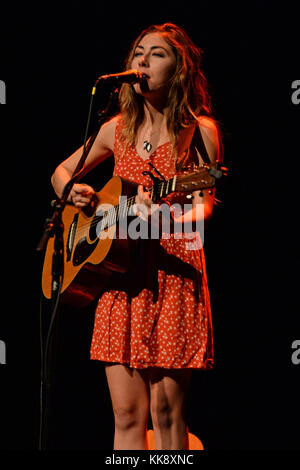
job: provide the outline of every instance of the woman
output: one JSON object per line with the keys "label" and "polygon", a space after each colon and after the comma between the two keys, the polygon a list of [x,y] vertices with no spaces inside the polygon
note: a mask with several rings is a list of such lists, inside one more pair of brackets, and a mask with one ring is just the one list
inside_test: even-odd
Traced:
{"label": "woman", "polygon": [[[128,272],[114,276],[109,286],[101,296],[96,311],[90,358],[105,362],[105,368],[115,419],[114,449],[147,449],[146,429],[150,412],[154,431],[156,449],[188,449],[185,409],[186,399],[192,369],[205,369],[211,367],[213,362],[212,326],[203,249],[187,250],[185,238],[177,239],[172,233],[167,237],[156,240],[141,241],[139,252]],[[137,214],[144,218],[151,214],[152,204],[149,193],[144,189],[151,185],[151,178],[142,172],[151,170],[149,162],[167,179],[174,177],[181,153],[191,140],[192,130],[199,128],[212,165],[219,159],[219,137],[217,127],[212,117],[205,79],[200,69],[201,54],[184,31],[175,25],[168,23],[160,26],[151,26],[141,33],[131,48],[126,66],[140,71],[148,78],[134,85],[123,84],[120,91],[120,113],[101,128],[85,163],[85,174],[113,153],[115,160],[114,174],[139,184],[136,199]],[[175,217],[175,223],[190,219],[196,222],[196,217],[208,220],[213,212],[214,190],[193,191],[193,209]],[[81,153],[80,149],[55,169],[51,183],[59,196],[75,168]],[[88,205],[94,193],[93,188],[85,184],[75,184],[70,194],[70,200],[80,209]],[[204,204],[204,213],[194,210],[198,204]],[[199,164],[204,163],[198,151]]]}

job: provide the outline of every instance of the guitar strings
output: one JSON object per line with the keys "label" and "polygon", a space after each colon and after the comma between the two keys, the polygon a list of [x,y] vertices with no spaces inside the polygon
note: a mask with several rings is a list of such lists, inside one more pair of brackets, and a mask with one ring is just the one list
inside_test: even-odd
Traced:
{"label": "guitar strings", "polygon": [[[99,232],[103,231],[102,224],[104,217],[106,219],[113,218],[108,225],[111,226],[115,224],[119,218],[120,213],[126,208],[127,209],[124,215],[127,215],[128,211],[134,204],[136,196],[133,196],[113,207],[107,210],[105,215],[101,220],[102,221],[96,220],[92,220],[92,222],[88,222],[81,225],[76,229],[76,234],[84,233],[89,225],[90,229],[101,222],[101,229]],[[153,195],[154,187],[152,187],[150,191],[151,193],[151,198]],[[159,189],[166,182],[164,181],[159,184]],[[98,216],[94,213],[93,218]]]}
{"label": "guitar strings", "polygon": [[[126,209],[127,209],[124,215],[125,217],[128,213],[128,210],[133,206],[136,196],[133,196],[113,207],[104,212],[104,216],[99,222],[95,213],[92,217],[97,219],[90,222],[86,222],[81,225],[77,227],[76,231],[77,235],[86,232],[86,228],[89,227],[91,228],[101,223],[101,229],[98,231],[101,232],[102,230],[102,223],[104,219],[109,222],[104,225],[112,226],[119,220],[120,213]],[[168,187],[170,182],[173,178],[169,179],[171,180],[166,181],[162,181],[158,186],[158,191],[162,191],[165,183]],[[187,179],[186,175],[177,175],[176,183],[180,183],[181,180]],[[152,187],[150,191],[151,191],[151,198],[153,195],[154,187]]]}
{"label": "guitar strings", "polygon": [[[109,221],[109,226],[114,225],[119,218],[120,214],[125,208],[125,212],[124,216],[127,215],[128,211],[133,205],[135,200],[135,195],[122,202],[118,205],[111,208],[104,212],[104,217],[100,220],[92,220],[92,222],[87,222],[79,226],[76,230],[76,234],[84,233],[87,227],[91,228],[101,223],[101,232],[102,230],[102,223],[104,219]],[[93,214],[93,218],[97,218],[97,214]]]}

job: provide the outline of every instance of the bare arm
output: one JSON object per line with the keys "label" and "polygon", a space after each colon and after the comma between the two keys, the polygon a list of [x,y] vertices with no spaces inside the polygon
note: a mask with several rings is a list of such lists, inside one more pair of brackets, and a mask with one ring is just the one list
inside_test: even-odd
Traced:
{"label": "bare arm", "polygon": [[[117,118],[113,118],[102,126],[88,155],[84,167],[83,176],[93,169],[96,166],[110,156],[113,152],[115,132]],[[66,184],[70,179],[75,169],[82,154],[83,148],[82,146],[68,158],[58,165],[51,178],[51,183],[56,193],[60,198]],[[89,203],[94,191],[90,186],[83,184],[74,184],[73,188],[69,196],[69,200],[73,201],[74,204],[79,207],[83,207]]]}
{"label": "bare arm", "polygon": [[[214,123],[210,119],[206,118],[201,118],[199,126],[200,127],[204,142],[211,164],[215,164],[219,157],[220,148],[219,143],[219,137],[217,129]],[[204,220],[209,220],[212,214],[213,210],[214,201],[215,193],[215,188],[210,189],[206,189],[201,191],[193,191],[193,205],[196,207],[197,204],[204,204]],[[204,163],[200,155],[199,160],[199,165]],[[191,214],[193,220],[197,220],[193,214]]]}

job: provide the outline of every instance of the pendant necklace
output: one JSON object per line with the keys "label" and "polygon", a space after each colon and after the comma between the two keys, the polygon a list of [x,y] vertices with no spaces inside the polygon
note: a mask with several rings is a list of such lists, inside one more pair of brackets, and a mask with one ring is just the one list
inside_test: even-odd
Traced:
{"label": "pendant necklace", "polygon": [[[149,140],[145,139],[143,142],[143,150],[144,150],[148,153],[150,153],[153,148],[153,146],[150,142]],[[161,132],[161,128],[145,133],[147,136],[147,134],[149,135],[149,139],[153,139],[153,136],[154,138],[159,131],[159,133]]]}
{"label": "pendant necklace", "polygon": [[143,149],[147,151],[149,153],[151,152],[152,148],[152,146],[150,142],[146,140],[145,140],[143,144]]}

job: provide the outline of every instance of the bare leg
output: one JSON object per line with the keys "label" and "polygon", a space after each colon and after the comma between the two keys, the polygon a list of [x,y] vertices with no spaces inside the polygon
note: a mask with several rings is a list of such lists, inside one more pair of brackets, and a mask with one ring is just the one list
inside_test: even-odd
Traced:
{"label": "bare leg", "polygon": [[188,440],[186,418],[186,399],[190,381],[191,369],[180,369],[176,370],[156,369],[153,368],[150,377],[150,388],[151,416],[154,429],[155,443],[155,447],[158,451],[163,449],[168,450],[174,449],[179,450],[185,450],[188,446]]}
{"label": "bare leg", "polygon": [[133,369],[121,364],[106,364],[105,369],[114,413],[115,421],[114,450],[143,450],[147,449],[147,441],[146,436],[149,411],[149,389],[146,371]]}

